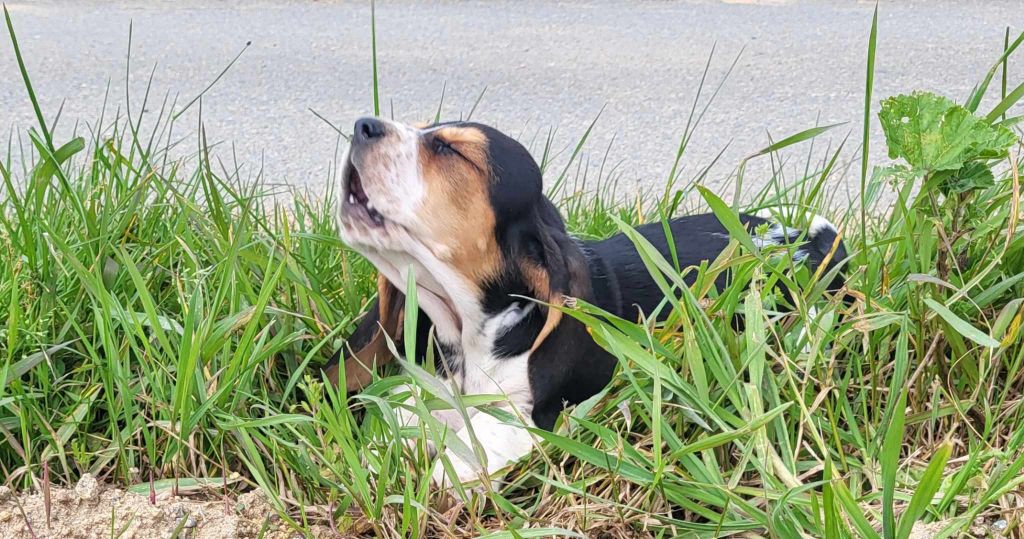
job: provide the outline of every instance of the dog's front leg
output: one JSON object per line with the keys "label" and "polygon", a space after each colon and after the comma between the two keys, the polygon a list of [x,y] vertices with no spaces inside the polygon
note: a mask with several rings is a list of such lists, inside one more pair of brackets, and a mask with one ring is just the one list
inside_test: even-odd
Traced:
{"label": "dog's front leg", "polygon": [[[415,410],[417,401],[424,398],[418,387],[403,384],[394,389],[395,393],[409,392],[413,393],[395,409],[400,427],[418,427],[420,423],[420,417]],[[431,410],[431,416],[451,431],[457,431],[464,428],[465,422],[462,415],[458,410],[450,409]]]}
{"label": "dog's front leg", "polygon": [[[528,454],[533,446],[533,438],[524,425],[509,424],[485,412],[478,412],[470,418],[470,425],[453,433],[476,455],[474,448],[478,445],[483,449],[483,456],[486,462],[470,462],[465,460],[449,448],[445,451],[444,456],[451,464],[454,474],[450,477],[445,468],[443,462],[436,462],[432,478],[442,488],[452,487],[455,481],[464,484],[481,478],[483,472],[489,477],[503,468]],[[533,426],[532,421],[526,418],[527,425]]]}
{"label": "dog's front leg", "polygon": [[[403,393],[407,391],[411,393],[395,410],[399,426],[403,428],[411,427],[415,428],[420,426],[422,412],[417,411],[417,401],[423,399],[425,395],[419,387],[403,384],[394,389],[394,393]],[[430,414],[439,424],[427,427],[429,429],[439,430],[443,433],[453,433],[463,430],[466,423],[463,415],[458,409],[449,409],[430,410]],[[424,441],[428,452],[431,458],[437,455],[437,448],[430,430],[428,430]],[[403,443],[411,450],[415,450],[417,443],[417,437],[403,437]],[[477,409],[469,408],[465,411],[471,417],[477,413]],[[447,378],[439,377],[438,379],[443,383],[451,383]]]}

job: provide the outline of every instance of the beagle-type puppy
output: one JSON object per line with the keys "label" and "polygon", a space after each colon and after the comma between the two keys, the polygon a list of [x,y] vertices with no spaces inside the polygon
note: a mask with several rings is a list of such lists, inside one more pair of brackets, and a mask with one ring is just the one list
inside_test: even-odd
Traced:
{"label": "beagle-type puppy", "polygon": [[[380,272],[377,302],[326,369],[327,378],[338,384],[343,356],[347,389],[357,391],[372,380],[372,368],[391,359],[386,339],[401,343],[406,289],[412,271],[418,300],[417,351],[426,351],[432,326],[436,375],[462,394],[497,394],[505,397],[504,405],[531,426],[551,430],[565,406],[578,403],[602,390],[612,377],[617,359],[594,342],[583,323],[550,306],[564,306],[569,298],[580,298],[618,317],[632,319],[652,313],[665,298],[644,265],[633,243],[622,233],[601,241],[580,241],[570,236],[556,207],[543,193],[541,170],[525,146],[490,126],[469,122],[442,123],[421,128],[376,118],[358,119],[340,178],[340,234],[345,243],[366,257]],[[486,462],[471,464],[452,452],[447,453],[459,482],[477,479],[481,470],[491,474],[528,453],[534,439],[524,427],[471,408],[467,426],[461,413],[446,409],[432,413],[454,434],[468,443],[470,428],[483,447]],[[751,215],[739,215],[750,231],[760,230],[759,245],[795,243],[795,258],[815,269],[825,264],[825,272],[844,261],[847,253],[833,224],[816,217],[805,234]],[[675,255],[681,269],[715,259],[729,243],[729,233],[712,213],[677,218],[669,222]],[[660,221],[635,229],[668,259],[673,256]],[[444,484],[444,467],[436,465],[435,479]],[[714,283],[720,290],[728,284],[725,273]],[[843,283],[838,271],[830,289],[839,289]],[[416,423],[411,412],[402,415],[406,426]],[[695,271],[686,275],[691,284]]]}

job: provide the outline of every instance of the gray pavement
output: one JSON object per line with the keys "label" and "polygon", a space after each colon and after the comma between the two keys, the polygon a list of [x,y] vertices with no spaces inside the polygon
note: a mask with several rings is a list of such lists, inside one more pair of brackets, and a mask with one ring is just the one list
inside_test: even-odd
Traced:
{"label": "gray pavement", "polygon": [[[383,110],[403,121],[432,119],[445,84],[444,118],[464,116],[487,88],[473,118],[498,126],[539,147],[552,128],[558,149],[573,144],[603,107],[588,151],[595,169],[613,138],[608,162],[618,164],[620,194],[664,184],[709,52],[716,47],[708,82],[713,87],[742,49],[739,60],[692,142],[683,163],[688,174],[705,166],[728,144],[708,183],[723,182],[741,158],[775,139],[820,123],[850,122],[825,138],[835,144],[851,132],[851,159],[860,140],[866,48],[873,2],[826,0],[815,1],[547,2],[394,2],[382,0],[377,5],[377,37]],[[268,180],[321,190],[336,148],[336,132],[310,112],[311,108],[347,130],[355,118],[371,112],[370,11],[368,2],[14,2],[8,3],[44,111],[52,117],[64,101],[58,139],[67,137],[76,122],[96,122],[109,79],[113,103],[123,104],[129,22],[133,24],[131,91],[137,111],[152,67],[155,105],[165,93],[187,102],[209,84],[248,41],[252,45],[203,100],[203,117],[209,138],[234,143],[239,161],[263,165]],[[875,98],[920,88],[937,91],[961,100],[1001,52],[1004,27],[1024,29],[1024,5],[1019,1],[881,2]],[[20,131],[35,123],[20,80],[5,28],[0,35],[0,126]],[[840,201],[856,190],[856,173],[832,186]],[[749,181],[763,181],[771,164],[764,160],[752,166]],[[181,118],[183,133],[196,125],[195,108]],[[1020,82],[1023,65],[1019,59],[1011,64],[1011,82]],[[874,144],[872,162],[885,161],[880,144]],[[873,120],[875,143],[882,135]]]}

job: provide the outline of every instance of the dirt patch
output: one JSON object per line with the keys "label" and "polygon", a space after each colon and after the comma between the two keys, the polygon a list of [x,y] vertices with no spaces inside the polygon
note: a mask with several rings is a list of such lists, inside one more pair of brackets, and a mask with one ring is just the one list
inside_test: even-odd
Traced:
{"label": "dirt patch", "polygon": [[[1007,539],[1012,531],[1010,528],[1011,524],[1003,518],[987,519],[979,516],[968,530],[964,530],[958,537],[969,537],[995,539]],[[956,525],[953,521],[938,521],[940,522],[926,523],[918,522],[913,525],[909,539],[932,539],[949,535],[945,530],[952,524]]]}
{"label": "dirt patch", "polygon": [[0,487],[0,538],[26,538],[95,539],[117,537],[123,539],[163,538],[202,539],[253,538],[288,539],[299,537],[338,537],[324,526],[298,532],[282,522],[264,495],[258,491],[250,492],[230,500],[193,497],[173,497],[167,494],[157,496],[154,505],[148,497],[98,483],[92,476],[85,475],[73,489],[51,488],[49,524],[46,513],[47,502],[40,492],[15,495],[5,487]]}

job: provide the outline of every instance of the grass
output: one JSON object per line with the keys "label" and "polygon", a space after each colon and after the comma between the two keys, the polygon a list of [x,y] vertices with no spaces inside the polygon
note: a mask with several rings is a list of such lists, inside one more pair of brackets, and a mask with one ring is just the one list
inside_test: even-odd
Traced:
{"label": "grass", "polygon": [[[1024,241],[1020,224],[1019,146],[999,165],[993,184],[961,196],[942,196],[927,179],[898,183],[862,168],[862,201],[844,216],[830,211],[829,189],[842,179],[843,144],[787,179],[782,166],[763,191],[736,202],[744,209],[773,208],[791,224],[804,225],[811,210],[840,221],[850,250],[849,304],[822,296],[821,276],[777,272],[777,260],[757,253],[741,229],[727,255],[698,269],[699,281],[663,306],[672,313],[664,324],[608,319],[584,304],[569,313],[588,322],[595,338],[620,359],[618,373],[607,390],[564,414],[556,431],[534,433],[546,443],[510,470],[504,482],[461,494],[457,506],[429,485],[431,463],[419,441],[410,449],[397,441],[421,435],[396,428],[394,387],[420,377],[417,371],[381,379],[356,396],[322,385],[317,368],[339,344],[374,292],[372,268],[338,241],[332,193],[281,203],[263,183],[242,181],[238,167],[220,162],[200,129],[191,156],[175,159],[175,106],[164,102],[155,119],[107,110],[88,135],[57,142],[41,111],[27,151],[12,141],[1,171],[4,187],[0,205],[0,474],[16,489],[41,488],[43,477],[69,484],[85,473],[146,492],[207,483],[218,493],[263,488],[289,524],[300,531],[311,522],[328,522],[343,535],[535,537],[562,534],[625,536],[908,537],[915,521],[940,522],[946,536],[955,536],[981,518],[1020,527],[1024,456],[1024,350],[1020,331],[1024,286]],[[663,215],[711,208],[728,221],[731,207],[694,181],[679,183],[675,169],[662,197],[613,200],[614,166],[589,179],[580,163],[585,134],[562,171],[551,171],[552,138],[537,151],[575,234],[598,238]],[[822,130],[815,127],[767,146],[763,153],[777,160]],[[639,245],[666,291],[679,286],[678,271]],[[800,292],[792,306],[781,303],[769,284],[789,278]],[[707,284],[727,266],[737,275],[735,285],[718,295]],[[968,102],[978,104],[1002,58]],[[895,202],[891,211],[874,211],[886,191]],[[745,314],[746,328],[738,332],[730,322],[734,313]],[[444,403],[430,397],[415,404],[419,412]],[[28,95],[38,110],[27,72],[23,74]]]}

